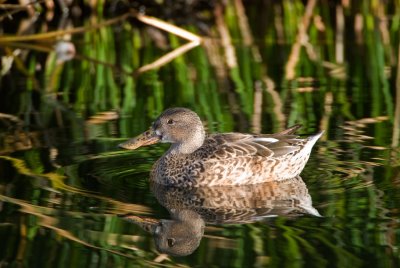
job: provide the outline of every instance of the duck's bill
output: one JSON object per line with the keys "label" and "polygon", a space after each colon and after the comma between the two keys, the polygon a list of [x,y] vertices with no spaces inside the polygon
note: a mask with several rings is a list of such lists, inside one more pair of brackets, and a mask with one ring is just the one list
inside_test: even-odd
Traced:
{"label": "duck's bill", "polygon": [[121,216],[124,220],[135,223],[146,231],[153,234],[160,230],[160,222],[157,220],[150,218],[140,217],[133,215],[124,215],[122,216]]}
{"label": "duck's bill", "polygon": [[149,145],[154,144],[160,141],[160,139],[158,135],[151,129],[147,131],[138,136],[118,145],[121,148],[132,150],[136,149],[140,147]]}

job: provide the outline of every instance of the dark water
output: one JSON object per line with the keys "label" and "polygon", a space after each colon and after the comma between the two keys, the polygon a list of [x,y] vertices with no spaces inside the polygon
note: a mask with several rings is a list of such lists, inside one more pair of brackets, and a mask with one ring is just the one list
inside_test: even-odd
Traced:
{"label": "dark water", "polygon": [[[209,40],[160,68],[137,75],[129,74],[172,50],[156,44],[158,34],[128,21],[71,37],[77,53],[72,61],[58,61],[51,43],[36,42],[43,49],[25,47],[26,43],[0,43],[1,55],[15,55],[12,68],[1,76],[0,105],[0,267],[145,267],[149,266],[218,267],[400,267],[400,240],[399,113],[398,35],[395,11],[387,10],[383,13],[390,17],[386,30],[375,20],[374,10],[359,9],[367,24],[360,33],[353,29],[358,12],[345,8],[344,18],[347,29],[341,42],[339,26],[327,18],[336,14],[322,6],[314,10],[325,24],[325,31],[318,28],[318,18],[314,17],[308,31],[309,43],[300,47],[293,76],[287,68],[296,45],[297,22],[302,20],[305,6],[299,1],[283,1],[277,5],[255,3],[245,10],[253,40],[246,41],[242,22],[232,15],[240,12],[240,6],[230,5],[225,10],[224,25],[207,24]],[[280,184],[269,183],[255,186],[192,189],[164,188],[151,185],[148,179],[152,164],[166,151],[168,145],[156,145],[132,151],[118,150],[117,144],[146,130],[154,119],[167,107],[184,106],[198,112],[209,132],[243,132],[272,133],[299,122],[303,126],[299,134],[311,134],[325,129],[300,177]],[[229,66],[219,27],[227,27],[235,55],[235,64]],[[186,42],[174,36],[164,36],[173,49]],[[265,10],[265,27],[260,27],[260,10]],[[205,26],[197,21],[192,28],[204,30]]]}

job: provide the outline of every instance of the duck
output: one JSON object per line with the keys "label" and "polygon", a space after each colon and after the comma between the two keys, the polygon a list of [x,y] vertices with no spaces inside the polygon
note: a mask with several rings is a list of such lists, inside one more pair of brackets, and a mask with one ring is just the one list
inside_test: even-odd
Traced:
{"label": "duck", "polygon": [[168,186],[189,187],[243,185],[256,184],[271,181],[281,181],[297,177],[303,170],[309,158],[312,148],[323,132],[303,138],[294,133],[302,126],[295,125],[283,131],[273,134],[250,134],[234,132],[207,134],[200,118],[195,112],[187,108],[179,107],[173,107],[166,110],[159,115],[148,130],[136,137],[119,144],[120,148],[131,150],[144,146],[160,143],[171,143],[170,147],[154,164],[150,173],[150,182]]}

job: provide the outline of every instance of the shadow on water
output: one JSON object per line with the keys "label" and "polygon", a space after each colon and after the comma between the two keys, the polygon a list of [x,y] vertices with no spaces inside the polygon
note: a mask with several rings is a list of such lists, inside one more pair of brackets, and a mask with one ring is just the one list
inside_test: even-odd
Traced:
{"label": "shadow on water", "polygon": [[292,218],[304,215],[320,216],[319,212],[312,206],[312,201],[305,183],[301,178],[297,177],[283,181],[241,186],[223,186],[183,188],[152,184],[151,188],[157,199],[170,213],[171,219],[165,219],[157,221],[127,216],[122,217],[139,225],[153,235],[157,249],[161,252],[176,256],[185,256],[191,254],[199,245],[204,233],[205,224],[239,224],[266,221],[272,217],[284,216]]}

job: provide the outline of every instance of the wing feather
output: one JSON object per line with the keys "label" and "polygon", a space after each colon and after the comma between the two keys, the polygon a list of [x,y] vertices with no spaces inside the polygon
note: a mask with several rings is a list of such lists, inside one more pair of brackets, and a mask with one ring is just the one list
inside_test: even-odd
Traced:
{"label": "wing feather", "polygon": [[236,157],[251,156],[256,156],[269,157],[273,156],[278,157],[285,155],[300,149],[297,143],[299,141],[295,135],[282,135],[278,137],[277,135],[256,135],[236,133],[225,133],[223,134],[217,134],[209,135],[205,142],[207,146],[203,146],[209,150],[207,154],[210,159],[214,158],[219,160]]}

